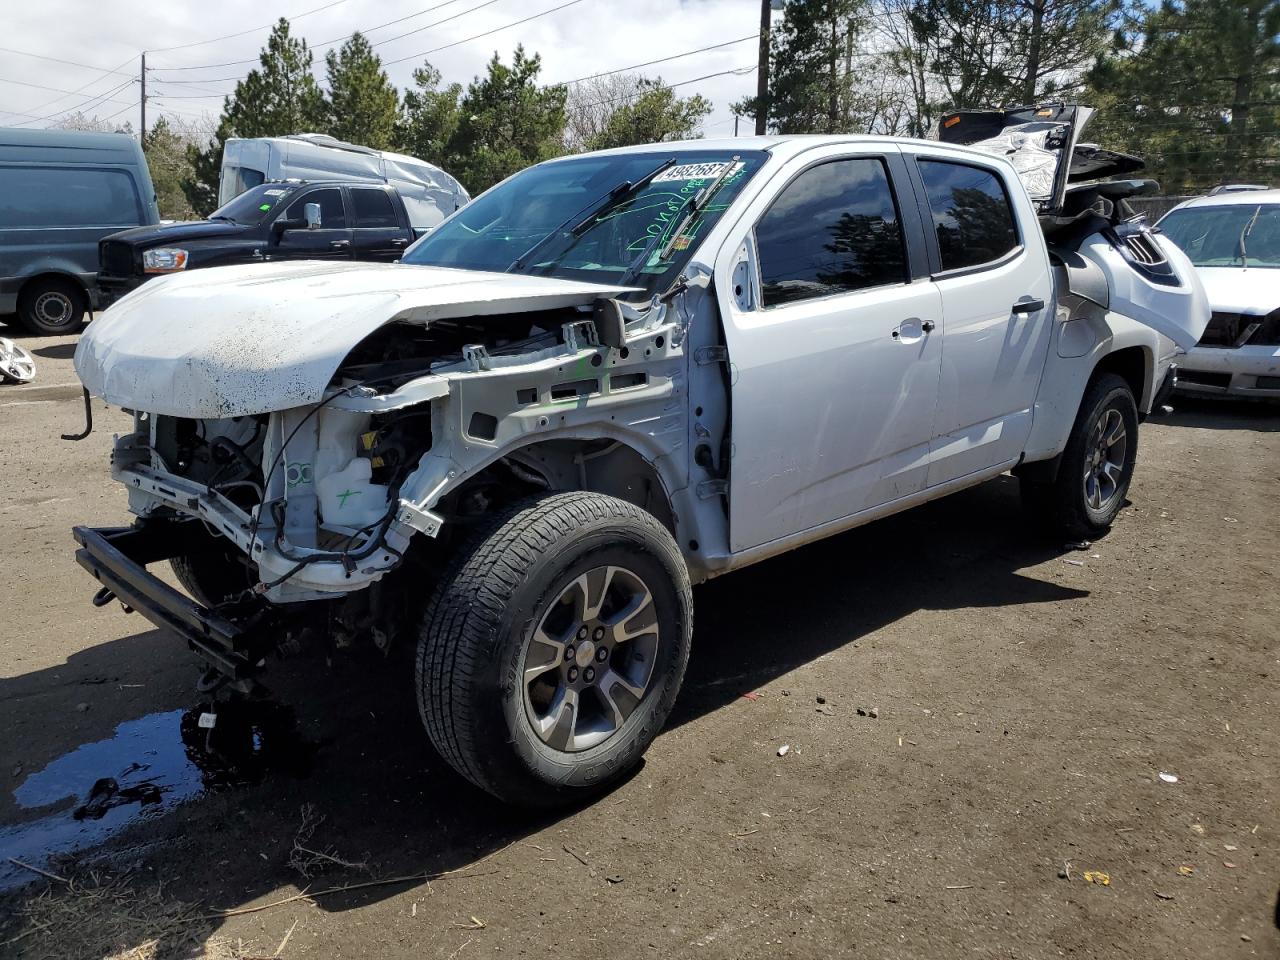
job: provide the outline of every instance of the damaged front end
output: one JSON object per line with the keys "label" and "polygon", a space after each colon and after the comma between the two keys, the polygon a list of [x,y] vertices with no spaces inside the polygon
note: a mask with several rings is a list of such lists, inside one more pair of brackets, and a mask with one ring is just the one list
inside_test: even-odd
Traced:
{"label": "damaged front end", "polygon": [[[506,299],[502,312],[477,314],[472,301],[424,311],[403,308],[335,356],[329,377],[308,403],[277,409],[246,409],[243,395],[220,396],[206,383],[181,416],[181,400],[167,399],[164,412],[148,411],[127,394],[153,394],[157,381],[183,375],[184,361],[166,371],[136,359],[113,311],[88,332],[76,359],[86,385],[134,413],[134,430],[115,441],[111,474],[127,488],[135,526],[118,529],[76,528],[77,560],[102,583],[98,604],[114,598],[183,636],[220,677],[239,682],[252,675],[271,653],[319,634],[338,644],[363,635],[385,650],[431,590],[453,535],[499,504],[553,487],[573,486],[607,470],[620,476],[611,487],[662,516],[667,502],[658,468],[672,469],[671,449],[680,446],[684,420],[679,402],[682,328],[670,304],[655,300],[635,306],[610,298],[623,290],[557,280],[489,277],[498,288],[519,283],[525,295]],[[145,570],[147,564],[169,559],[193,601]],[[148,370],[142,381],[120,369]],[[139,337],[135,343],[153,349],[154,337]],[[316,387],[295,382],[288,387],[301,393]]]}

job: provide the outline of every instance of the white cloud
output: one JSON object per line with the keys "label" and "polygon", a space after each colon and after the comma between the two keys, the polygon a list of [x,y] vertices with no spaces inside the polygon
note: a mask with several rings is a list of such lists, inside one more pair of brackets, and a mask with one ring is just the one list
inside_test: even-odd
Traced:
{"label": "white cloud", "polygon": [[[116,75],[0,51],[0,78],[71,91],[85,88],[74,96],[0,81],[0,126],[73,108],[127,83],[102,102],[87,104],[86,112],[104,117],[119,111],[137,126],[139,87],[128,74],[137,75],[139,51],[149,49],[148,119],[168,113],[185,116],[218,115],[221,98],[195,99],[215,91],[231,92],[235,82],[221,79],[245,74],[252,64],[177,71],[172,68],[254,59],[267,37],[268,29],[214,43],[162,52],[166,48],[233,33],[323,6],[323,0],[291,0],[285,5],[226,0],[216,3],[157,3],[152,0],[50,0],[32,5],[6,0],[5,29],[0,35],[0,47],[122,71]],[[542,55],[544,81],[559,82],[669,56],[752,34],[758,29],[759,0],[582,0],[560,11],[429,55],[448,81],[469,82],[496,51],[507,61],[517,42]],[[387,68],[393,82],[405,88],[423,53],[561,5],[567,0],[496,0],[477,10],[480,0],[343,0],[334,6],[294,21],[293,29],[316,47],[316,71],[323,72],[323,48],[319,42],[421,12],[420,16],[367,33],[385,62],[411,57]],[[755,64],[757,43],[752,40],[644,69],[670,83]],[[730,104],[755,92],[755,74],[719,76],[680,88],[680,94],[701,93],[716,107],[706,124],[707,135],[728,135],[734,130]],[[454,20],[389,42],[391,38],[461,12]]]}

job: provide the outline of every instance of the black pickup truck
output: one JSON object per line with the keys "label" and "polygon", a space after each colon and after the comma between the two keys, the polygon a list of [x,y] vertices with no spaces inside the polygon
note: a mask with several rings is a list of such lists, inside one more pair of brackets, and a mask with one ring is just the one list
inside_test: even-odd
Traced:
{"label": "black pickup truck", "polygon": [[99,241],[99,282],[104,307],[156,275],[205,267],[293,259],[323,260],[395,261],[420,233],[412,227],[404,202],[394,187],[374,182],[285,182],[266,182],[235,197],[205,220],[138,227],[113,234]]}

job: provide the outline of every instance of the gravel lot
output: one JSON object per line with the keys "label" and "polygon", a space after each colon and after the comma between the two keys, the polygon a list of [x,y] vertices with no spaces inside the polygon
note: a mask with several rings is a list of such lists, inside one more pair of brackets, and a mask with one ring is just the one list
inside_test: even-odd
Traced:
{"label": "gravel lot", "polygon": [[[127,421],[100,407],[96,433],[77,445],[57,439],[82,423],[67,339],[22,338],[41,366],[35,385],[0,388],[0,525],[10,549],[0,572],[5,637],[0,672],[0,956],[33,957],[337,957],[991,957],[1224,958],[1280,956],[1280,589],[1280,410],[1189,402],[1144,426],[1132,501],[1109,536],[1083,551],[1031,539],[1019,511],[1016,483],[1008,477],[698,588],[693,664],[674,717],[635,776],[596,804],[553,817],[504,808],[459,781],[433,754],[418,723],[404,657],[344,652],[277,663],[266,680],[295,713],[256,717],[257,761],[229,770],[204,763],[194,658],[176,640],[117,607],[94,609],[92,581],[73,563],[72,524],[127,522],[122,493],[106,475],[111,434]],[[74,882],[55,882],[5,861],[11,856]],[[312,897],[233,916],[302,892]]]}

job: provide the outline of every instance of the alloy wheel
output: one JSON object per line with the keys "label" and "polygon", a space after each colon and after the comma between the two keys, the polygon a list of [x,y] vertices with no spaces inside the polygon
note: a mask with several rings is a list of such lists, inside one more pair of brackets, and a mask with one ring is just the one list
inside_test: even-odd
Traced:
{"label": "alloy wheel", "polygon": [[1119,493],[1123,481],[1128,442],[1124,419],[1120,411],[1110,407],[1100,415],[1090,433],[1086,448],[1085,467],[1083,484],[1086,504],[1094,511],[1101,511],[1108,507]]}
{"label": "alloy wheel", "polygon": [[537,736],[552,749],[577,753],[602,743],[618,732],[648,693],[658,650],[659,638],[657,610],[652,592],[641,578],[623,566],[600,566],[585,572],[568,583],[539,616],[525,649],[522,670],[523,696],[527,716]]}

